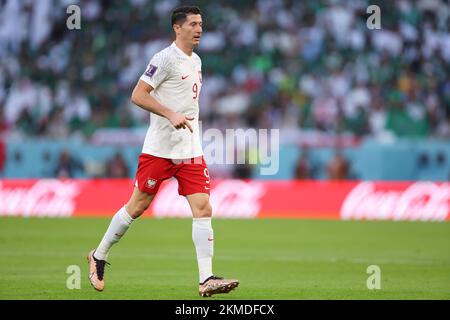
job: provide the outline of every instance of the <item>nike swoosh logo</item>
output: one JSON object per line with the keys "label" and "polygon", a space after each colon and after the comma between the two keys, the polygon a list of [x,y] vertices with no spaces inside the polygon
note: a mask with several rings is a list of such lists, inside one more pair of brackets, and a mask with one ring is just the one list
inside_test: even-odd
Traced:
{"label": "nike swoosh logo", "polygon": [[205,186],[204,188],[207,190],[211,189],[210,188]]}
{"label": "nike swoosh logo", "polygon": [[215,239],[212,238],[208,238],[208,241],[213,241]]}
{"label": "nike swoosh logo", "polygon": [[190,76],[188,75],[180,77],[183,79],[181,80],[184,80],[188,77]]}

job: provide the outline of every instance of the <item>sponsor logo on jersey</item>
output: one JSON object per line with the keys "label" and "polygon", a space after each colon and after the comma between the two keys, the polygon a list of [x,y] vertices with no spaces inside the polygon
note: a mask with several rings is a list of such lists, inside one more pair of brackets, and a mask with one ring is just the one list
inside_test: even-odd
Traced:
{"label": "sponsor logo on jersey", "polygon": [[154,75],[158,67],[154,65],[150,64],[148,68],[145,73],[146,76],[151,77]]}

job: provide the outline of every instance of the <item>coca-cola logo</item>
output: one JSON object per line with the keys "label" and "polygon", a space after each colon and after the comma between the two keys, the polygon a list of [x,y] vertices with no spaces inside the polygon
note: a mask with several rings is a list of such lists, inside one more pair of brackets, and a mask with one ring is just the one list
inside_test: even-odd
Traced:
{"label": "coca-cola logo", "polygon": [[0,181],[0,216],[53,216],[67,217],[73,215],[76,207],[75,202],[75,198],[79,193],[79,188],[76,182],[53,180],[39,180],[31,186],[23,187],[4,187],[2,181]]}
{"label": "coca-cola logo", "polygon": [[[265,194],[265,187],[262,183],[254,181],[248,182],[237,180],[227,180],[218,183],[211,191],[210,200],[213,210],[213,217],[232,218],[255,218],[261,210],[260,198]],[[155,217],[193,217],[188,203],[184,198],[179,196],[177,190],[178,186],[176,181],[173,180],[169,182],[159,191],[152,204],[152,210]]]}
{"label": "coca-cola logo", "polygon": [[412,184],[403,191],[393,190],[376,190],[376,183],[370,182],[362,182],[355,187],[346,197],[340,210],[341,218],[345,220],[355,219],[380,220],[399,220],[442,221],[446,220],[450,212],[450,184],[443,183],[439,184],[428,182],[417,182]]}

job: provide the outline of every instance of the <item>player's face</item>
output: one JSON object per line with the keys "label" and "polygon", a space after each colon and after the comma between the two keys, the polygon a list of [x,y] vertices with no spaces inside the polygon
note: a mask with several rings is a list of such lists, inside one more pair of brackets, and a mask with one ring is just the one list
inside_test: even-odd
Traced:
{"label": "player's face", "polygon": [[191,44],[194,47],[199,45],[202,32],[202,19],[201,15],[197,14],[191,14],[187,16],[186,20],[183,24],[179,29],[179,33],[177,33],[181,41]]}

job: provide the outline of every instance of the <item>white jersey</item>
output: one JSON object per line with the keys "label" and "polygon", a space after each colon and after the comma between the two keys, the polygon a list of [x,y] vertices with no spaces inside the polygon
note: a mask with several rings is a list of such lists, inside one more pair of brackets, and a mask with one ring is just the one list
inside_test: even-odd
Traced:
{"label": "white jersey", "polygon": [[173,41],[172,45],[155,54],[149,63],[146,70],[140,79],[154,88],[150,94],[164,106],[174,111],[194,118],[190,123],[193,130],[192,134],[188,128],[178,130],[164,117],[151,113],[150,118],[150,126],[147,132],[142,152],[159,157],[171,159],[185,159],[199,156],[203,154],[199,130],[199,107],[198,100],[202,85],[201,60],[198,55],[193,52],[191,56],[186,55]]}

